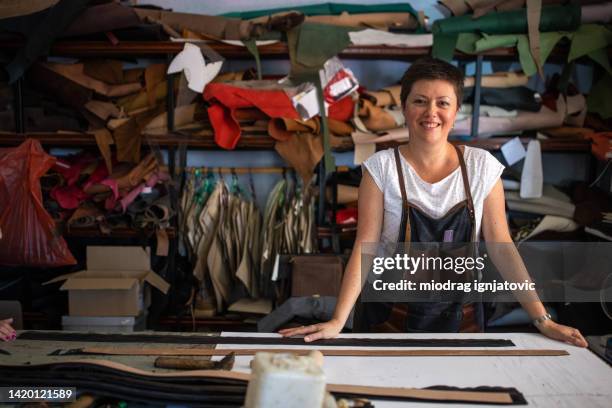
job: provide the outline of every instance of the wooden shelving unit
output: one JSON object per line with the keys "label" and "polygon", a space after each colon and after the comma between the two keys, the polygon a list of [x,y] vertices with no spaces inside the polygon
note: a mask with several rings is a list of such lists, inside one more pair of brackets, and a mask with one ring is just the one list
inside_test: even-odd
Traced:
{"label": "wooden shelving unit", "polygon": [[[182,50],[184,46],[184,42],[164,41],[151,42],[139,41],[122,41],[115,45],[102,41],[58,41],[51,47],[50,55],[76,57],[118,57],[138,58],[147,57],[159,57],[168,58]],[[35,138],[46,146],[69,147],[96,147],[96,142],[93,134],[65,132],[55,133],[0,133],[0,146],[15,145],[19,144],[27,138]],[[383,46],[349,46],[338,55],[342,58],[355,59],[412,60],[431,53],[431,47],[408,48]],[[143,135],[143,146],[149,144],[173,149],[179,146],[207,150],[222,150],[210,136],[191,136],[185,133],[171,132],[163,135]],[[541,141],[542,152],[590,153],[591,145],[589,141],[577,139],[551,139]],[[455,51],[455,58],[462,60],[477,60],[477,64],[481,64],[483,58],[488,60],[503,59],[515,60],[519,57],[516,48],[499,48],[484,52],[478,56]],[[250,134],[244,131],[235,149],[240,150],[270,150],[274,148],[274,139],[263,134]],[[224,57],[230,59],[252,59],[253,57],[245,47],[213,41],[205,43]],[[503,144],[510,140],[510,137],[494,137],[487,139],[473,139],[469,141],[453,141],[453,143],[477,147],[492,151],[499,150]],[[285,43],[280,42],[273,44],[258,47],[260,57],[271,59],[288,59],[288,49]],[[103,236],[96,228],[76,230],[78,229],[65,230],[66,237],[94,237]],[[143,231],[125,228],[113,230],[111,237],[133,237],[142,236]],[[23,46],[23,40],[8,40],[4,37],[0,42],[2,49],[9,53]],[[550,55],[551,60],[560,60],[566,58],[569,51],[567,47],[557,46]],[[332,229],[321,227],[318,231],[319,237],[332,236]],[[378,145],[378,150],[396,146],[397,142]],[[350,143],[336,151],[349,151],[354,147]],[[530,138],[520,138],[525,145]],[[608,55],[612,57],[612,49],[608,49]],[[175,107],[170,104],[169,109]]]}
{"label": "wooden shelving unit", "polygon": [[[24,134],[10,133],[0,133],[0,145],[16,145],[21,143],[27,138],[33,138],[39,140],[43,145],[64,147],[86,147],[97,146],[93,134],[85,133],[28,133]],[[184,134],[170,134],[163,135],[144,135],[142,144],[153,143],[163,147],[175,147],[183,144],[190,148],[209,150],[222,150],[215,142],[213,137],[188,136]],[[549,139],[541,141],[542,150],[550,152],[570,152],[589,153],[592,142],[582,139]],[[274,148],[275,140],[268,136],[259,135],[243,134],[237,145],[236,150],[270,150]],[[453,144],[461,144],[493,151],[499,150],[503,144],[509,141],[513,137],[493,137],[486,139],[479,139],[467,141],[452,141]],[[379,150],[394,147],[398,143],[385,143],[378,145]],[[526,145],[531,139],[522,136],[521,141]],[[337,151],[346,151],[351,149],[337,149]]]}
{"label": "wooden shelving unit", "polygon": [[[156,232],[152,229],[138,229],[126,227],[119,227],[113,228],[109,234],[104,234],[96,227],[84,227],[82,228],[74,227],[63,229],[62,236],[66,238],[111,238],[109,239],[121,238],[155,237]],[[174,228],[171,227],[166,229],[168,238],[174,238],[176,234]]]}
{"label": "wooden shelving unit", "polygon": [[[58,41],[51,47],[50,54],[55,55],[79,57],[99,57],[122,56],[138,57],[169,54],[176,54],[183,49],[184,43],[175,41],[122,41],[115,45],[102,41]],[[383,46],[355,46],[351,45],[340,53],[340,58],[349,58],[360,59],[367,58],[407,60],[430,54],[432,47],[414,47],[410,48]],[[245,47],[215,41],[203,42],[225,58],[238,59],[249,59],[253,57]],[[288,58],[288,48],[286,44],[281,42],[258,47],[260,56],[266,58]],[[480,53],[488,59],[505,58],[516,59],[518,54],[515,48],[497,48]],[[6,50],[17,49],[24,45],[22,41],[0,41],[2,49]],[[550,58],[560,58],[566,56],[569,51],[568,47],[558,46],[551,53]],[[474,59],[474,55],[455,51],[455,57],[461,59]],[[611,49],[608,55],[612,55]]]}
{"label": "wooden shelving unit", "polygon": [[[89,133],[26,133],[24,134],[0,132],[0,145],[18,145],[28,138],[33,138],[41,142],[41,144],[48,146],[69,147],[81,147],[96,146],[96,141],[94,135]],[[188,136],[182,133],[170,133],[163,135],[143,135],[143,145],[150,143],[165,147],[175,147],[183,144],[191,148],[195,148],[209,150],[222,150],[215,142],[213,137]],[[269,150],[274,148],[274,139],[268,136],[261,135],[243,134],[236,148],[238,150]]]}
{"label": "wooden shelving unit", "polygon": [[[590,152],[591,142],[583,139],[548,139],[540,141],[542,151],[547,152],[561,152],[584,153]],[[495,151],[500,150],[503,144],[514,138],[512,137],[493,137],[485,139],[478,139],[466,141],[456,140],[450,142],[456,145],[465,145],[480,148],[491,151]],[[379,145],[379,150],[397,146],[399,143],[385,143]],[[532,138],[522,137],[519,140],[526,146]]]}
{"label": "wooden shelving unit", "polygon": [[[81,57],[129,57],[160,56],[179,53],[183,48],[184,43],[173,41],[122,41],[115,45],[102,41],[60,41],[51,46],[50,55]],[[0,145],[15,145],[21,143],[27,137],[32,137],[49,146],[72,146],[79,147],[96,145],[92,134],[84,133],[0,133]],[[349,46],[339,56],[345,58],[411,60],[431,53],[431,47],[408,48],[383,46]],[[169,133],[164,135],[143,135],[143,144],[149,142],[164,147],[173,147],[184,145],[190,148],[209,150],[220,150],[212,137],[189,136],[182,133]],[[577,138],[571,139],[542,141],[542,151],[590,152],[590,142]],[[274,148],[274,140],[267,136],[243,133],[235,149],[240,150],[269,150]],[[204,42],[224,57],[232,59],[249,59],[253,57],[245,47],[214,41]],[[285,43],[280,42],[259,47],[260,56],[264,58],[288,58],[288,49]],[[469,141],[456,143],[492,150],[499,150],[502,144],[511,139],[506,137],[495,137],[488,139],[476,139]],[[484,52],[480,55],[487,59],[505,58],[516,59],[518,55],[515,48],[499,48]],[[2,49],[9,51],[17,49],[23,45],[23,41],[0,41]],[[557,46],[551,54],[551,58],[564,58],[569,51],[567,47]],[[466,54],[456,51],[455,57],[461,59],[474,59],[476,55]],[[379,149],[395,146],[395,143],[381,144]],[[336,151],[346,151],[352,148],[348,146]],[[607,52],[612,58],[612,48]]]}

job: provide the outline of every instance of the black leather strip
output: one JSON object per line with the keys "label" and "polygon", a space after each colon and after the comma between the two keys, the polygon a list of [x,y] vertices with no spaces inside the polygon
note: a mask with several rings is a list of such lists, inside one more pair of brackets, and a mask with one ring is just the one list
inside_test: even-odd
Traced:
{"label": "black leather strip", "polygon": [[[482,402],[482,403],[471,401],[469,405],[529,405],[522,393],[513,387],[493,387],[487,386],[471,387],[461,388],[463,387],[440,386],[423,387],[423,389],[437,390],[456,391],[491,392],[506,392],[512,397],[512,403],[504,404],[500,403]],[[465,404],[465,401],[455,400],[447,400],[443,401],[424,398],[411,398],[407,397],[402,399],[402,401],[429,402],[438,404],[455,403],[461,403]],[[369,396],[358,394],[332,393],[337,398],[360,398],[367,397]],[[385,400],[397,400],[394,398],[380,397],[376,397],[376,399]]]}
{"label": "black leather strip", "polygon": [[[115,334],[89,333],[79,333],[26,331],[19,335],[17,339],[26,340],[82,342],[142,343],[197,344],[206,344],[210,345],[223,344],[262,345],[304,345],[304,340],[300,338],[231,337],[196,335],[183,336],[175,335]],[[515,346],[511,340],[505,339],[438,339],[434,338],[412,339],[372,338],[337,338],[335,339],[319,340],[315,344],[319,346],[366,347],[511,347]]]}

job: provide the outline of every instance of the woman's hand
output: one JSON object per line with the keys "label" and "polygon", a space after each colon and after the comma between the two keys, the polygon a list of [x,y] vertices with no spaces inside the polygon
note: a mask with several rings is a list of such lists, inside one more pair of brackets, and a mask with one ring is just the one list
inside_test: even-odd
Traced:
{"label": "woman's hand", "polygon": [[12,328],[11,323],[13,323],[13,319],[11,317],[10,319],[0,320],[0,338],[4,341],[10,341],[15,340],[16,336],[16,331]]}
{"label": "woman's hand", "polygon": [[327,322],[294,328],[280,330],[279,333],[284,337],[289,337],[299,335],[306,335],[303,340],[306,342],[312,342],[321,339],[328,339],[336,337],[341,331],[343,327],[342,323],[333,319]]}
{"label": "woman's hand", "polygon": [[550,338],[568,343],[580,347],[587,347],[588,344],[580,332],[580,331],[574,328],[559,324],[551,320],[547,320],[536,326],[542,334]]}

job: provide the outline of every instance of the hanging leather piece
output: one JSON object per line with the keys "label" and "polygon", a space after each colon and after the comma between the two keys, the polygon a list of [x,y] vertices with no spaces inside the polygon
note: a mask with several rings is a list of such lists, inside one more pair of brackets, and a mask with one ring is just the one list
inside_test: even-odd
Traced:
{"label": "hanging leather piece", "polygon": [[540,51],[540,36],[539,27],[542,9],[542,0],[527,0],[527,11],[528,35],[530,50],[531,54],[536,65],[541,78],[545,79],[542,65]]}
{"label": "hanging leather piece", "polygon": [[259,52],[257,46],[256,42],[253,38],[248,40],[244,40],[242,41],[245,46],[250,53],[251,53],[255,60],[257,73],[257,78],[258,80],[262,80],[262,75],[261,60]]}
{"label": "hanging leather piece", "polygon": [[110,132],[105,128],[100,128],[92,131],[95,137],[97,145],[104,160],[109,174],[113,173],[112,172],[112,158],[110,145],[114,144],[112,136]]}

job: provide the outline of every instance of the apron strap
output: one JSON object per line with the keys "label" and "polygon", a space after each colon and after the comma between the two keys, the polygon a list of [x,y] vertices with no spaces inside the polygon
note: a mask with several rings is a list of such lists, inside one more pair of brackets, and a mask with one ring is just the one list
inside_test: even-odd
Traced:
{"label": "apron strap", "polygon": [[394,150],[397,173],[400,185],[400,189],[402,200],[402,212],[399,236],[398,242],[410,242],[411,238],[411,231],[409,215],[409,207],[402,168],[400,154],[398,145]]}
{"label": "apron strap", "polygon": [[472,225],[472,242],[475,242],[476,232],[475,211],[472,197],[470,185],[463,153],[457,145],[453,145],[457,152],[463,180],[464,189],[466,197],[467,203],[468,208]]}

